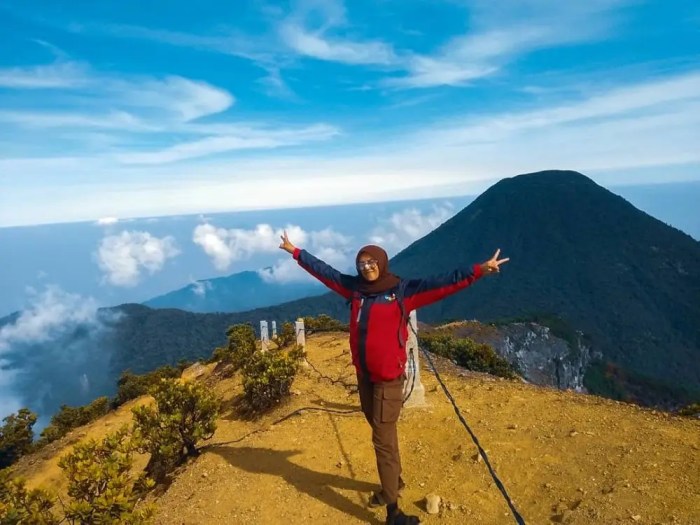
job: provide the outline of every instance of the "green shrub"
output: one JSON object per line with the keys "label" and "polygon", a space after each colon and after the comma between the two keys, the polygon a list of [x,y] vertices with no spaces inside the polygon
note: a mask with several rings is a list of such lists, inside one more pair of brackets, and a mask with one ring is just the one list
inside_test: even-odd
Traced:
{"label": "green shrub", "polygon": [[143,489],[153,486],[153,482],[143,477],[134,478],[131,473],[135,448],[130,438],[128,428],[125,426],[115,432],[108,435],[100,442],[93,439],[75,446],[71,452],[58,461],[68,479],[68,494],[72,500],[64,508],[66,520],[73,525],[104,524],[126,524],[133,525],[149,523],[154,509],[149,506],[139,509],[135,508]]}
{"label": "green shrub", "polygon": [[101,417],[110,411],[110,400],[106,397],[99,397],[89,404],[81,407],[73,407],[66,405],[61,406],[59,412],[52,416],[51,420],[48,426],[41,432],[37,447],[40,447],[59,439],[75,428],[89,423]]}
{"label": "green shrub", "polygon": [[149,475],[158,482],[164,481],[167,476],[188,457],[197,454],[196,444],[199,440],[211,438],[215,432],[219,406],[219,402],[206,386],[197,382],[183,382],[179,380],[170,379],[164,380],[151,392],[155,400],[155,407],[143,406],[132,409],[138,441],[139,450],[152,454],[146,469]]}
{"label": "green shrub", "polygon": [[700,418],[700,402],[696,403],[693,403],[681,408],[678,412],[679,415],[697,418]]}
{"label": "green shrub", "polygon": [[282,326],[276,337],[272,337],[272,341],[277,345],[278,349],[286,348],[296,343],[296,334],[295,325],[290,322],[285,322]]}
{"label": "green shrub", "polygon": [[309,316],[304,318],[304,327],[306,335],[310,335],[318,332],[341,331],[349,331],[349,326],[325,314],[321,314],[316,317]]}
{"label": "green shrub", "polygon": [[4,525],[58,525],[61,521],[52,512],[55,502],[54,498],[47,492],[39,489],[28,490],[23,479],[11,479],[9,470],[0,470],[0,523]]}
{"label": "green shrub", "polygon": [[174,378],[179,378],[186,364],[182,363],[175,367],[167,365],[159,368],[151,372],[137,375],[132,373],[128,370],[122,373],[117,383],[118,389],[116,396],[112,403],[115,408],[131,400],[147,394],[151,388],[159,383],[161,379]]}
{"label": "green shrub", "polygon": [[26,408],[22,408],[15,414],[11,414],[3,419],[4,424],[0,429],[0,469],[10,466],[22,456],[31,450],[34,437],[33,426],[36,423],[37,415]]}
{"label": "green shrub", "polygon": [[448,358],[460,366],[470,370],[489,373],[498,376],[510,379],[516,379],[517,371],[489,345],[478,343],[468,338],[456,338],[450,334],[442,333],[436,331],[428,334],[419,334],[419,343],[426,351]]}
{"label": "green shrub", "polygon": [[249,411],[255,413],[263,412],[276,404],[289,394],[290,389],[298,368],[299,359],[303,356],[303,348],[297,345],[290,351],[279,350],[259,351],[254,353],[243,368],[244,408]]}
{"label": "green shrub", "polygon": [[230,365],[230,372],[234,373],[242,368],[250,357],[256,351],[256,336],[251,324],[238,324],[230,327],[226,333],[228,339],[227,346],[216,348],[212,356],[212,361],[218,361],[225,365]]}

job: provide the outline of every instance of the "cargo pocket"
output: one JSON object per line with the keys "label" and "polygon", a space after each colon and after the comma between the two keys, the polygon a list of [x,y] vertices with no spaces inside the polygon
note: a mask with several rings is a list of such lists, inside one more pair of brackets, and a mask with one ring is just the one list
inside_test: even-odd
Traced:
{"label": "cargo pocket", "polygon": [[395,422],[398,420],[402,406],[403,400],[403,393],[402,382],[383,388],[381,407],[381,423],[388,423]]}

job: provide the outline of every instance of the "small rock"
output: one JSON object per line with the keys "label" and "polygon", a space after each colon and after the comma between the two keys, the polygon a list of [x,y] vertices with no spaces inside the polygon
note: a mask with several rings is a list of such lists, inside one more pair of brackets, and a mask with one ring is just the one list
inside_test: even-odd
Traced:
{"label": "small rock", "polygon": [[448,510],[453,511],[457,509],[458,508],[454,503],[450,502],[446,505]]}
{"label": "small rock", "polygon": [[506,427],[510,430],[516,430],[518,428],[517,424],[511,424]]}
{"label": "small rock", "polygon": [[573,437],[579,434],[578,433],[576,430],[572,430],[569,434],[570,437]]}
{"label": "small rock", "polygon": [[552,488],[552,484],[550,483],[545,483],[544,486],[545,488],[550,489]]}
{"label": "small rock", "polygon": [[641,520],[641,516],[639,515],[634,515],[630,517],[632,518],[631,519],[635,521],[639,521]]}
{"label": "small rock", "polygon": [[335,465],[339,468],[342,468],[344,464],[345,463],[341,460]]}
{"label": "small rock", "polygon": [[207,472],[203,472],[202,474],[202,478],[206,478],[208,477],[208,473]]}
{"label": "small rock", "polygon": [[297,396],[301,395],[301,391],[297,390],[293,390],[292,393],[292,394]]}
{"label": "small rock", "polygon": [[477,452],[473,457],[472,455],[472,460],[477,463],[479,463],[482,461],[481,454]]}
{"label": "small rock", "polygon": [[428,494],[425,498],[426,505],[426,509],[429,514],[439,514],[439,508],[441,499],[440,496],[433,494]]}
{"label": "small rock", "polygon": [[420,487],[424,487],[425,485],[425,483],[424,482],[420,482],[419,485]]}

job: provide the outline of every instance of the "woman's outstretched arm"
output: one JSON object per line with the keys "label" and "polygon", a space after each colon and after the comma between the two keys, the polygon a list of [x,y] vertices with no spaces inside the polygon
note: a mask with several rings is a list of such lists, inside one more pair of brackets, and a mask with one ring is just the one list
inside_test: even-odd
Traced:
{"label": "woman's outstretched arm", "polygon": [[483,276],[500,272],[499,265],[509,261],[510,258],[498,259],[500,252],[499,248],[492,258],[482,264],[475,264],[469,269],[459,269],[423,279],[410,279],[406,281],[404,292],[404,300],[406,307],[409,311],[434,303],[465,288]]}
{"label": "woman's outstretched arm", "polygon": [[312,255],[308,252],[293,245],[289,240],[286,230],[281,237],[282,241],[279,247],[291,254],[301,267],[329,288],[347,299],[351,298],[353,291],[352,283],[355,281],[353,277],[340,272],[321,260]]}

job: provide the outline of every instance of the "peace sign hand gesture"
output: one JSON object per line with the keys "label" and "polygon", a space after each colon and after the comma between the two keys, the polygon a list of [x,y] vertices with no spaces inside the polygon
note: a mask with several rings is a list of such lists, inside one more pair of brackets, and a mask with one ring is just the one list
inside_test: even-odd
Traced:
{"label": "peace sign hand gesture", "polygon": [[485,275],[489,275],[495,273],[499,273],[499,266],[504,263],[509,261],[509,258],[499,259],[498,258],[500,251],[498,248],[493,257],[487,261],[481,264],[482,273]]}
{"label": "peace sign hand gesture", "polygon": [[284,250],[291,254],[293,254],[296,247],[290,242],[287,233],[285,229],[283,233],[284,234],[280,237],[282,241],[282,242],[279,246],[279,248]]}

